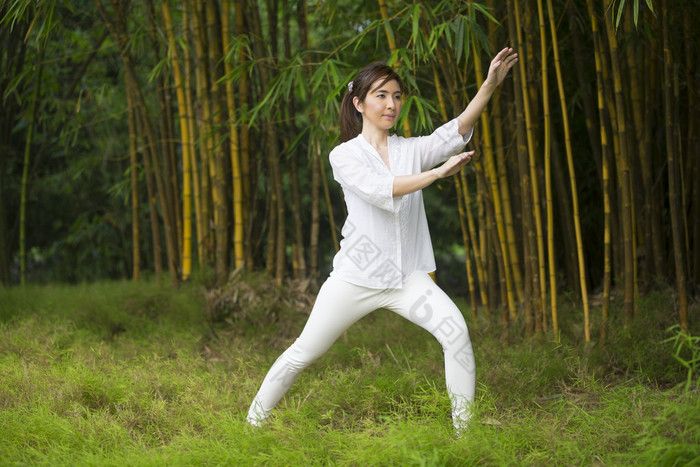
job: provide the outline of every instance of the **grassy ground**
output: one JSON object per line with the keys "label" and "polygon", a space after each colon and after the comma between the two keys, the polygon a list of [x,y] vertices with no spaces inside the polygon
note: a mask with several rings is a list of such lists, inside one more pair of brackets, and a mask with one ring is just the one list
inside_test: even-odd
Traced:
{"label": "grassy ground", "polygon": [[282,350],[291,343],[304,324],[305,314],[280,298],[292,293],[271,289],[257,277],[258,287],[238,287],[250,300],[231,302],[226,313],[209,314],[201,288],[193,283],[176,291],[150,283],[116,282],[77,286],[52,286],[0,289],[0,465],[317,465],[700,465],[700,392],[696,383],[685,391],[686,369],[675,360],[666,329],[673,323],[667,294],[654,294],[641,301],[637,323],[626,331],[612,332],[606,345],[587,347],[577,340],[579,311],[564,303],[562,345],[541,338],[519,339],[505,346],[498,337],[501,331],[482,317],[475,324],[468,318],[477,360],[477,415],[469,431],[460,438],[453,435],[444,385],[441,349],[429,334],[385,310],[373,313],[351,328],[320,361],[304,372],[279,406],[270,425],[254,430],[243,419],[266,370]]}

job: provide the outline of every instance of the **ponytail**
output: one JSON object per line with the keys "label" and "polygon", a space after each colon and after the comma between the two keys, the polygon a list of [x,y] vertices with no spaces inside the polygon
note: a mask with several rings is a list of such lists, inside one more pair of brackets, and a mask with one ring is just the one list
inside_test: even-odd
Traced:
{"label": "ponytail", "polygon": [[391,80],[396,80],[402,89],[401,80],[396,72],[384,62],[374,62],[363,69],[358,73],[355,79],[348,84],[348,91],[343,98],[340,107],[340,119],[341,141],[344,142],[351,140],[360,134],[362,130],[362,114],[356,109],[353,101],[354,97],[358,97],[359,101],[363,102],[373,84],[378,80],[383,78],[380,86]]}

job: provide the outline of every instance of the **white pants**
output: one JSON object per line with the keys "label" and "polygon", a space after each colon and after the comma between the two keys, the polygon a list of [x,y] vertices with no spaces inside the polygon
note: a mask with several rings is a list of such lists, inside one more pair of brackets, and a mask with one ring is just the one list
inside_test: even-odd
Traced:
{"label": "white pants", "polygon": [[454,426],[459,430],[469,421],[475,390],[475,369],[474,356],[465,321],[460,311],[452,301],[435,283],[427,273],[415,272],[408,277],[402,289],[371,289],[351,284],[333,277],[328,278],[321,288],[309,318],[300,336],[274,363],[265,378],[250,408],[247,419],[252,425],[260,425],[293,384],[300,372],[325,353],[342,333],[362,317],[379,308],[389,309],[417,324],[432,333],[442,346],[444,352],[446,385],[451,401]]}

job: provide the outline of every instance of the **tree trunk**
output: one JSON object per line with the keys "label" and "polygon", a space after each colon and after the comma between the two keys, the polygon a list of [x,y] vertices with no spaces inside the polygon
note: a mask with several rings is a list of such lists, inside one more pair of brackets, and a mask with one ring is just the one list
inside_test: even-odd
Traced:
{"label": "tree trunk", "polygon": [[620,181],[621,200],[622,204],[621,213],[621,221],[623,233],[624,261],[624,288],[625,292],[624,303],[624,312],[628,325],[634,316],[634,293],[635,289],[634,280],[634,247],[632,235],[632,208],[629,155],[628,156],[625,111],[622,87],[622,80],[617,45],[617,41],[611,20],[605,20],[606,28],[610,50],[615,98],[615,106],[617,126],[617,131],[619,142],[619,168],[618,177]]}
{"label": "tree trunk", "polygon": [[228,231],[229,218],[228,213],[226,173],[227,169],[223,141],[222,130],[226,116],[222,102],[225,98],[219,84],[222,74],[220,62],[223,55],[219,12],[217,2],[213,0],[207,0],[202,11],[203,25],[206,31],[209,78],[209,90],[211,109],[211,133],[210,173],[212,184],[212,197],[214,202],[215,264],[216,275],[219,282],[226,281],[228,274],[228,254],[229,250]]}
{"label": "tree trunk", "polygon": [[112,0],[114,15],[109,15],[102,4],[100,0],[94,0],[102,18],[118,46],[124,66],[125,73],[129,75],[133,94],[134,104],[138,112],[138,119],[145,146],[144,157],[149,159],[150,166],[153,170],[152,174],[155,179],[162,212],[169,270],[173,285],[177,285],[177,265],[176,236],[174,230],[174,223],[167,205],[166,189],[162,174],[158,169],[159,153],[156,136],[149,119],[146,102],[139,86],[135,69],[130,53],[129,40],[126,28],[126,20],[123,3],[119,0]]}
{"label": "tree trunk", "polygon": [[202,224],[203,258],[199,261],[205,268],[210,267],[214,261],[216,242],[216,207],[219,200],[213,198],[218,195],[212,175],[215,171],[215,165],[213,159],[213,133],[211,115],[211,97],[209,85],[209,65],[207,52],[208,48],[206,31],[204,21],[204,4],[195,0],[190,0],[190,10],[192,17],[193,34],[195,46],[195,81],[197,109],[195,113],[197,119],[200,172],[200,201]]}
{"label": "tree trunk", "polygon": [[26,244],[26,215],[27,205],[29,168],[32,149],[33,137],[37,114],[37,107],[40,97],[40,90],[42,81],[43,65],[43,61],[45,45],[40,45],[37,61],[37,69],[36,78],[30,104],[29,115],[29,122],[26,133],[21,184],[20,207],[19,242],[20,276],[20,285],[25,286],[27,281]]}
{"label": "tree trunk", "polygon": [[671,219],[671,229],[676,279],[678,307],[680,324],[684,331],[688,329],[687,298],[685,264],[684,258],[686,254],[684,247],[681,215],[678,204],[678,175],[679,159],[674,146],[673,123],[671,70],[672,60],[670,48],[668,11],[667,10],[667,0],[662,0],[662,28],[664,53],[663,58],[663,69],[664,81],[663,85],[665,128],[669,195],[669,208]]}
{"label": "tree trunk", "polygon": [[[0,147],[2,151],[0,158],[0,285],[10,285],[11,281],[10,270],[10,265],[12,261],[12,241],[10,236],[12,231],[9,205],[8,168],[9,153],[6,148],[10,148],[14,124],[14,116],[20,113],[19,103],[13,99],[0,99]],[[0,95],[4,96],[10,84],[10,76],[19,76],[24,67],[27,47],[26,35],[29,25],[28,21],[20,20],[11,28],[4,27],[0,29],[0,39],[5,48],[0,56],[0,69],[7,70],[9,75],[0,81]],[[6,12],[2,7],[0,12],[3,16]]]}
{"label": "tree trunk", "polygon": [[132,94],[129,90],[129,86],[127,85],[126,97],[129,117],[129,145],[131,185],[132,243],[132,278],[136,281],[140,280],[141,265],[140,242],[140,211],[139,188],[139,174],[140,170],[138,162],[138,128],[136,110],[133,103]]}
{"label": "tree trunk", "polygon": [[[243,225],[245,229],[243,242],[244,248],[244,266],[250,270],[253,266],[252,236],[253,215],[252,210],[251,175],[249,141],[249,125],[244,118],[240,123],[239,134],[239,143],[242,191]],[[234,0],[235,35],[241,37],[246,34],[246,29],[244,19],[246,15],[245,0]],[[238,80],[238,107],[243,112],[247,111],[248,107],[249,79],[247,73],[242,73]],[[246,61],[245,51],[242,47],[236,59],[239,65]]]}
{"label": "tree trunk", "polygon": [[311,277],[316,279],[320,277],[319,256],[319,247],[320,217],[320,193],[321,177],[320,173],[321,155],[321,146],[317,136],[310,142],[311,158],[311,218],[309,248],[310,272]]}
{"label": "tree trunk", "polygon": [[[162,277],[162,249],[161,236],[156,202],[157,194],[153,181],[154,176],[150,157],[147,153],[149,148],[143,147],[143,157],[144,173],[146,181],[152,239],[152,243],[154,263],[154,270],[157,282],[160,284]],[[137,92],[137,85],[132,81],[132,77],[129,73],[125,74],[126,86],[127,104],[133,113],[136,127],[143,140],[143,124],[137,102],[134,97]],[[138,223],[138,212],[137,219],[132,219],[132,223]]]}
{"label": "tree trunk", "polygon": [[[515,304],[513,280],[511,275],[513,262],[509,260],[508,253],[508,249],[502,205],[498,184],[498,177],[495,166],[495,161],[488,116],[485,110],[481,115],[481,124],[480,129],[483,135],[483,150],[487,173],[488,171],[487,181],[489,188],[494,211],[496,231],[498,242],[495,246],[498,252],[498,256],[502,257],[506,296],[505,298],[510,320],[515,321],[517,318],[517,314]],[[473,49],[473,56],[477,88],[483,83],[483,74],[480,57],[476,49],[474,39],[472,39]]]}
{"label": "tree trunk", "polygon": [[[571,144],[566,99],[559,58],[558,44],[554,19],[554,14],[551,0],[547,0],[548,11],[552,41],[555,66],[564,128],[565,144],[569,169],[572,197],[574,224],[576,236],[578,256],[579,273],[581,288],[581,295],[583,303],[584,313],[584,333],[586,342],[590,342],[590,322],[583,245],[579,213],[578,195]],[[556,295],[555,288],[552,292],[552,296]]]}
{"label": "tree trunk", "polygon": [[[277,284],[281,284],[284,277],[286,266],[286,251],[285,200],[283,189],[281,170],[278,153],[277,134],[272,122],[265,122],[263,126],[264,142],[270,187],[270,218],[268,246],[271,250],[272,259],[271,270]],[[254,48],[256,57],[260,59],[267,57],[263,44],[263,35],[258,6],[252,6],[252,16],[255,35]],[[261,92],[264,96],[268,91],[271,78],[271,73],[275,70],[267,63],[261,62],[258,68],[260,79]],[[277,11],[268,11],[269,21],[276,25]]]}
{"label": "tree trunk", "polygon": [[[155,78],[157,102],[158,107],[157,120],[160,137],[157,141],[158,151],[160,158],[156,166],[162,171],[164,197],[161,201],[162,210],[168,210],[167,218],[171,219],[173,236],[175,257],[170,261],[173,261],[176,269],[181,268],[180,257],[182,250],[182,222],[179,207],[176,201],[180,196],[177,180],[177,164],[175,160],[175,154],[172,107],[172,97],[167,73],[159,73]],[[152,48],[159,57],[164,56],[161,38],[157,31],[160,29],[156,22],[153,0],[148,0],[146,4],[148,24],[148,33]]]}
{"label": "tree trunk", "polygon": [[182,256],[181,273],[182,280],[188,280],[192,271],[192,191],[191,183],[192,179],[192,171],[191,167],[192,157],[190,151],[191,147],[191,136],[187,118],[187,105],[180,61],[176,43],[171,15],[167,0],[162,0],[161,6],[168,42],[171,66],[175,83],[182,150],[183,194],[182,192],[183,212]]}
{"label": "tree trunk", "polygon": [[[228,118],[229,147],[231,163],[233,191],[232,193],[234,225],[233,234],[234,264],[236,269],[243,267],[244,263],[244,238],[245,228],[244,219],[243,180],[241,168],[238,133],[237,126],[235,90],[233,79],[229,77],[233,69],[232,60],[228,59],[224,61],[226,79],[225,86]],[[224,56],[228,56],[231,46],[230,38],[232,34],[230,22],[230,3],[225,0],[222,4],[221,16],[222,34],[222,47]]]}
{"label": "tree trunk", "polygon": [[[524,287],[525,316],[532,314],[533,296],[539,293],[539,284],[537,278],[538,267],[536,254],[537,250],[533,215],[532,198],[532,192],[528,162],[528,144],[531,137],[526,128],[526,122],[529,118],[529,110],[525,111],[525,97],[523,93],[525,86],[521,81],[526,79],[521,67],[521,73],[513,73],[516,116],[515,121],[517,161],[520,192],[522,222],[524,270],[525,274]],[[519,43],[516,23],[513,8],[512,0],[507,0],[508,22],[509,35],[511,43]]]}
{"label": "tree trunk", "polygon": [[[554,226],[553,211],[551,158],[552,154],[551,147],[551,121],[549,101],[549,95],[547,47],[545,21],[542,0],[537,0],[540,37],[540,53],[543,108],[544,128],[544,150],[545,172],[545,191],[547,226],[547,243],[550,289],[550,301],[553,329],[558,329],[556,272],[554,240]],[[557,39],[553,36],[553,42]]]}
{"label": "tree trunk", "polygon": [[479,289],[482,306],[488,316],[490,309],[490,304],[488,292],[488,280],[487,271],[483,261],[484,256],[480,253],[479,240],[472,210],[472,204],[468,186],[466,173],[463,169],[460,174],[462,193],[464,200],[464,204],[467,217],[469,236],[471,243],[471,249],[473,253],[477,271],[477,277],[479,285]]}
{"label": "tree trunk", "polygon": [[[537,173],[537,165],[535,153],[534,123],[531,108],[530,88],[527,83],[527,78],[525,54],[519,55],[519,67],[521,92],[526,125],[527,146],[529,165],[529,178],[531,190],[532,205],[534,224],[534,231],[536,235],[536,241],[535,248],[531,248],[532,261],[536,261],[536,267],[532,267],[533,275],[533,290],[539,292],[539,297],[535,296],[535,313],[543,313],[543,309],[546,298],[545,269],[543,230],[540,206],[539,183]],[[519,17],[520,13],[519,0],[514,0],[515,28],[517,36],[518,48],[522,53],[526,48],[523,40]]]}

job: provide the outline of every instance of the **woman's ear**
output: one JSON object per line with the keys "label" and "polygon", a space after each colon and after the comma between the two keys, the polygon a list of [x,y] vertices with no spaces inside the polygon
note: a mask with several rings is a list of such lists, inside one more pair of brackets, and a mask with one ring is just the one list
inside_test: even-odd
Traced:
{"label": "woman's ear", "polygon": [[359,99],[360,98],[356,96],[354,98],[353,96],[353,101],[352,101],[354,106],[358,112],[362,113],[362,104]]}

